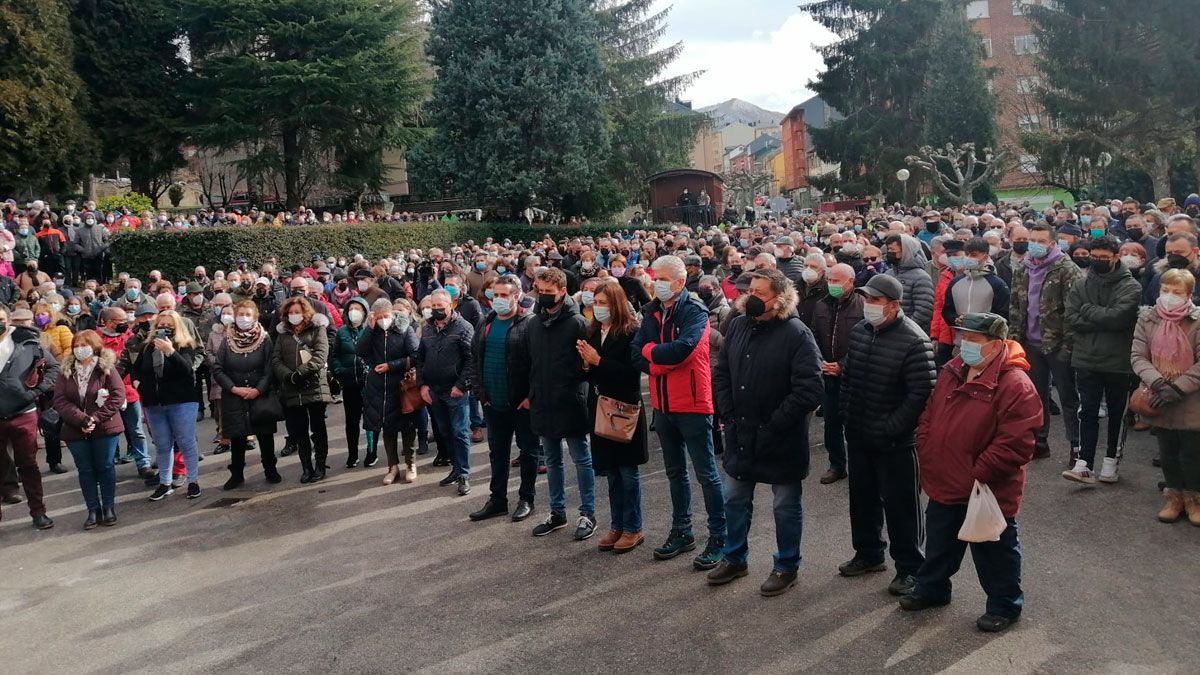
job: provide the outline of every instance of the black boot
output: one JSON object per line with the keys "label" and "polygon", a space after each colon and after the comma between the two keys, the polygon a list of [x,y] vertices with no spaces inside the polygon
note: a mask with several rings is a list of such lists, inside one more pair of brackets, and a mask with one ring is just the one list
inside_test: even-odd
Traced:
{"label": "black boot", "polygon": [[102,507],[101,516],[101,524],[105,526],[114,526],[117,522],[117,518],[114,505]]}
{"label": "black boot", "polygon": [[312,461],[310,456],[302,456],[300,460],[302,468],[302,472],[300,482],[304,484],[312,482],[314,474]]}
{"label": "black boot", "polygon": [[322,480],[326,477],[326,470],[329,468],[326,463],[327,459],[327,447],[321,446],[315,447],[315,458],[313,466],[313,474],[311,482],[316,482]]}
{"label": "black boot", "polygon": [[290,437],[285,437],[285,441],[283,447],[280,452],[280,457],[286,457],[296,453],[297,447]]}
{"label": "black boot", "polygon": [[97,510],[88,509],[87,516],[83,527],[86,530],[90,530],[96,527],[100,518],[100,512]]}
{"label": "black boot", "polygon": [[223,487],[224,490],[233,490],[240,486],[244,483],[244,475],[243,466],[229,465],[230,477],[226,482]]}
{"label": "black boot", "polygon": [[429,446],[428,437],[426,434],[418,433],[417,445],[418,443],[417,454],[421,456],[427,455],[429,452]]}
{"label": "black boot", "polygon": [[274,463],[269,465],[264,465],[264,474],[268,483],[275,484],[281,483],[282,479]]}

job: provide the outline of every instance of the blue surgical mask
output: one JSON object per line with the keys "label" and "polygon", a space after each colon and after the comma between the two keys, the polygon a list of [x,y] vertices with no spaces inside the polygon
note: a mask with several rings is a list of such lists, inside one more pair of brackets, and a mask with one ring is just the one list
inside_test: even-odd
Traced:
{"label": "blue surgical mask", "polygon": [[1092,228],[1089,232],[1090,236],[1095,239],[1095,238],[1099,238],[1105,236],[1105,231],[1101,228]]}
{"label": "blue surgical mask", "polygon": [[1061,251],[1066,252],[1070,249],[1070,244],[1068,241],[1060,239],[1057,242],[1058,247]]}
{"label": "blue surgical mask", "polygon": [[594,307],[594,315],[597,321],[601,323],[608,323],[611,319],[611,309],[607,307]]}
{"label": "blue surgical mask", "polygon": [[1086,225],[1090,223],[1092,219],[1092,215],[1081,215],[1080,218],[1080,222],[1082,225]]}
{"label": "blue surgical mask", "polygon": [[458,288],[454,286],[447,286],[445,289],[450,296],[452,300],[457,298],[458,294]]}
{"label": "blue surgical mask", "polygon": [[947,266],[953,271],[958,271],[962,269],[964,265],[964,258],[960,256],[954,257],[947,257]]}
{"label": "blue surgical mask", "polygon": [[963,269],[970,271],[979,269],[980,265],[979,261],[975,259],[967,257],[964,257],[961,264]]}
{"label": "blue surgical mask", "polygon": [[594,303],[594,292],[590,291],[581,291],[581,301],[584,306],[592,306]]}
{"label": "blue surgical mask", "polygon": [[484,293],[485,297],[489,300],[493,300],[494,298],[494,291],[490,288],[486,289],[485,289]]}
{"label": "blue surgical mask", "polygon": [[486,262],[477,262],[473,265],[477,271],[482,271],[486,270],[487,266]]}
{"label": "blue surgical mask", "polygon": [[495,298],[492,303],[492,307],[499,316],[507,316],[512,310],[512,301],[508,298]]}
{"label": "blue surgical mask", "polygon": [[675,295],[671,289],[671,281],[659,280],[654,282],[653,287],[655,297],[659,300],[664,302],[671,299]]}
{"label": "blue surgical mask", "polygon": [[748,248],[750,244],[749,240],[745,239],[739,239],[739,244],[742,249],[744,249]]}
{"label": "blue surgical mask", "polygon": [[1048,254],[1049,250],[1046,245],[1036,242],[1029,242],[1027,251],[1029,255],[1036,259],[1044,258]]}
{"label": "blue surgical mask", "polygon": [[983,361],[982,346],[981,344],[964,340],[959,345],[961,359],[969,366],[973,366],[977,365]]}
{"label": "blue surgical mask", "polygon": [[500,265],[496,267],[496,272],[501,275],[505,275],[508,271],[507,267],[503,265]]}

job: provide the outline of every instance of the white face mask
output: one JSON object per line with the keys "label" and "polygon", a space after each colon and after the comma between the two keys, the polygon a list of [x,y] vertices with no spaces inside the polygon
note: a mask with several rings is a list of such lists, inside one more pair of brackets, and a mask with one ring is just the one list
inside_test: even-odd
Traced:
{"label": "white face mask", "polygon": [[364,318],[364,313],[360,310],[349,310],[348,315],[349,320],[353,325],[357,326],[361,324]]}
{"label": "white face mask", "polygon": [[302,314],[288,314],[288,321],[292,326],[298,325],[303,322],[304,319]]}
{"label": "white face mask", "polygon": [[53,312],[59,312],[63,309],[61,303],[51,303],[50,307]]}
{"label": "white face mask", "polygon": [[[238,328],[239,329],[245,331],[250,330],[254,324],[254,319],[246,316],[241,316],[236,318],[235,322]],[[222,320],[224,323],[224,316]]]}
{"label": "white face mask", "polygon": [[428,307],[421,310],[422,316],[426,320],[430,320],[432,317],[432,309]]}
{"label": "white face mask", "polygon": [[369,282],[365,280],[359,280],[357,283],[357,287],[360,292],[364,292],[368,290],[370,286]]}
{"label": "white face mask", "polygon": [[234,323],[234,317],[231,315],[222,315],[220,318],[221,325],[228,326]]}
{"label": "white face mask", "polygon": [[885,313],[884,306],[868,303],[863,303],[863,310],[864,318],[874,326],[880,326],[885,320]]}
{"label": "white face mask", "polygon": [[1187,303],[1188,299],[1178,295],[1164,293],[1159,296],[1158,303],[1162,308],[1168,311],[1172,311],[1177,309]]}
{"label": "white face mask", "polygon": [[75,347],[74,346],[73,353],[77,361],[85,361],[93,356],[94,352],[91,346],[84,345]]}
{"label": "white face mask", "polygon": [[1139,269],[1143,266],[1140,257],[1133,255],[1121,256],[1121,261],[1129,270]]}
{"label": "white face mask", "polygon": [[820,278],[820,274],[815,270],[810,268],[807,268],[802,271],[802,278],[806,283],[811,284],[816,282]]}
{"label": "white face mask", "polygon": [[393,323],[393,319],[390,317],[385,318],[380,318],[376,320],[376,326],[380,329],[384,331],[389,330]]}

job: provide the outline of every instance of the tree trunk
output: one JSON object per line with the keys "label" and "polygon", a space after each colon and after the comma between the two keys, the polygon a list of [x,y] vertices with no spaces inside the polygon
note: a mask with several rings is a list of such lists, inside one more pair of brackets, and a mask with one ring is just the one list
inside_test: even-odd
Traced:
{"label": "tree trunk", "polygon": [[1171,196],[1170,181],[1171,168],[1169,155],[1166,149],[1160,146],[1151,152],[1153,152],[1149,169],[1149,173],[1152,180],[1155,201]]}
{"label": "tree trunk", "polygon": [[129,171],[130,187],[131,191],[151,197],[154,206],[157,208],[157,204],[152,193],[152,181],[153,177],[148,173],[148,162],[140,156],[140,153],[132,153],[129,157]]}
{"label": "tree trunk", "polygon": [[285,207],[290,211],[295,209],[299,206],[300,194],[300,156],[299,130],[293,126],[288,126],[283,128],[282,137],[282,143],[285,185]]}

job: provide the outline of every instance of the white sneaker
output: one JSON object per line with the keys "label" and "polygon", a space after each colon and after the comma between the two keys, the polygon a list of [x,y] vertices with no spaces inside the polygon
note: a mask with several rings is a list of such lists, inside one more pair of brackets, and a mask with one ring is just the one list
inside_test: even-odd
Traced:
{"label": "white sneaker", "polygon": [[1086,484],[1093,484],[1097,481],[1085,460],[1077,459],[1074,468],[1063,472],[1062,477],[1068,480]]}
{"label": "white sneaker", "polygon": [[1116,458],[1112,458],[1104,457],[1102,467],[1098,480],[1107,483],[1117,483],[1119,478],[1118,471],[1118,464]]}

